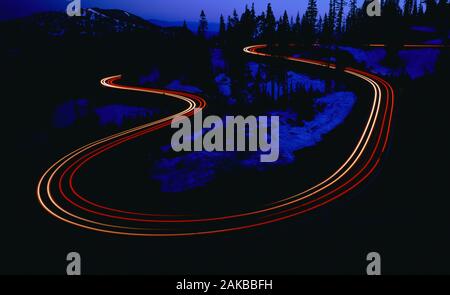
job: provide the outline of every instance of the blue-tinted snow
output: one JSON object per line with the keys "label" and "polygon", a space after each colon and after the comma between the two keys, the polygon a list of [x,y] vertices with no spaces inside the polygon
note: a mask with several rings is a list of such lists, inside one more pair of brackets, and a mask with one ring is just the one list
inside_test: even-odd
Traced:
{"label": "blue-tinted snow", "polygon": [[[164,158],[158,161],[152,169],[152,179],[157,180],[161,183],[161,189],[165,192],[179,192],[203,186],[215,178],[216,174],[236,170],[241,168],[263,170],[278,165],[285,165],[291,163],[295,160],[294,152],[307,147],[312,147],[322,141],[323,137],[345,121],[357,98],[352,92],[339,92],[315,99],[314,105],[317,112],[313,120],[298,124],[298,115],[291,110],[283,111],[273,111],[269,115],[280,116],[280,142],[280,149],[279,160],[274,163],[260,163],[260,152],[245,153],[231,152],[188,152],[174,158]],[[251,129],[246,136],[255,136]]]}
{"label": "blue-tinted snow", "polygon": [[77,121],[82,120],[90,116],[96,118],[100,126],[114,125],[119,127],[123,125],[124,121],[145,118],[150,118],[156,114],[160,114],[160,110],[149,108],[116,104],[97,107],[92,106],[87,99],[77,99],[75,100],[71,100],[56,107],[53,117],[53,126],[56,128],[67,128],[73,126]]}
{"label": "blue-tinted snow", "polygon": [[339,48],[350,53],[351,53],[357,62],[364,63],[369,71],[372,71],[373,73],[385,76],[398,76],[402,74],[406,74],[413,79],[419,78],[429,73],[434,71],[436,63],[438,59],[440,51],[439,49],[425,48],[427,49],[415,49],[399,50],[398,55],[402,63],[402,65],[398,67],[390,67],[383,64],[387,54],[385,48],[362,49],[342,46]]}
{"label": "blue-tinted snow", "polygon": [[118,104],[114,104],[96,108],[95,112],[99,119],[99,124],[102,126],[111,125],[122,126],[125,120],[131,120],[139,118],[149,118],[153,116],[155,112],[151,109],[140,107],[130,106]]}
{"label": "blue-tinted snow", "polygon": [[164,87],[171,90],[188,92],[191,93],[200,93],[203,91],[198,88],[194,86],[190,85],[185,85],[180,82],[182,81],[176,80],[175,80]]}

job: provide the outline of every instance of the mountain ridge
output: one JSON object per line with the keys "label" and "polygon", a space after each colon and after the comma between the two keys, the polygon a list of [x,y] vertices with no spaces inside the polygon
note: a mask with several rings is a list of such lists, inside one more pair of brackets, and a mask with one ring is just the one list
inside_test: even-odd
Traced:
{"label": "mountain ridge", "polygon": [[117,9],[102,9],[93,7],[82,9],[82,15],[78,17],[69,17],[65,12],[43,12],[17,19],[4,21],[0,23],[1,27],[10,27],[19,31],[33,31],[37,33],[42,33],[56,37],[63,36],[67,34],[86,35],[90,36],[126,32],[142,31],[157,32],[162,32],[164,29],[157,25],[153,24],[142,18],[126,11]]}

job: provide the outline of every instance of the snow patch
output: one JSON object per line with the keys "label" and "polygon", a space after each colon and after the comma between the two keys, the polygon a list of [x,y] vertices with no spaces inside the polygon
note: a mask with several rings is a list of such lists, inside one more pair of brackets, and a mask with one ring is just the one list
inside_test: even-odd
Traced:
{"label": "snow patch", "polygon": [[174,80],[165,87],[166,88],[171,90],[188,92],[191,93],[200,93],[203,91],[198,88],[194,86],[182,84],[179,80]]}

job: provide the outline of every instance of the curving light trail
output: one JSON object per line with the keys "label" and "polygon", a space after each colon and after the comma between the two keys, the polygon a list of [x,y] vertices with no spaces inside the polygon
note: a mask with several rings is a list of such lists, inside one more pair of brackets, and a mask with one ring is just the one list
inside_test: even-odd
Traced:
{"label": "curving light trail", "polygon": [[[100,81],[103,86],[122,90],[135,91],[164,95],[184,101],[187,105],[186,109],[174,115],[112,135],[84,146],[63,157],[51,166],[43,175],[39,181],[37,191],[39,203],[48,213],[60,220],[81,228],[107,233],[132,236],[188,236],[220,233],[252,228],[279,221],[305,213],[320,207],[348,193],[369,177],[378,165],[385,150],[389,137],[394,106],[394,91],[390,84],[379,77],[369,73],[352,68],[346,68],[344,72],[367,83],[373,90],[373,97],[370,98],[369,115],[356,146],[350,153],[345,162],[331,175],[309,188],[292,196],[286,196],[278,201],[253,211],[217,216],[187,214],[183,215],[157,214],[127,211],[108,207],[91,201],[77,192],[73,183],[77,173],[85,165],[97,156],[138,137],[145,135],[169,125],[172,120],[177,120],[181,116],[192,116],[196,108],[203,109],[207,103],[199,96],[181,92],[120,85],[116,83],[120,80],[121,76],[106,77]],[[337,66],[324,61],[284,56],[286,60],[335,70]],[[267,45],[255,45],[244,48],[244,53],[265,57],[274,57],[270,54],[263,52]]]}
{"label": "curving light trail", "polygon": [[[450,46],[441,44],[405,44],[400,47],[406,48],[421,49],[429,48],[432,49],[434,48],[439,49],[449,48]],[[372,47],[380,47],[384,48],[385,47],[389,47],[389,45],[385,44],[377,43],[373,43],[375,44],[370,44],[367,46]]]}

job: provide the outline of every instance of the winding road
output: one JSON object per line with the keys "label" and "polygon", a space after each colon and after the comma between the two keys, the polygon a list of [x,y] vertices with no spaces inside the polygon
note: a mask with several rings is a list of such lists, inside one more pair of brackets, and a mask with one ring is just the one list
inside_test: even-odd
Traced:
{"label": "winding road", "polygon": [[[345,68],[344,73],[362,80],[373,90],[373,95],[367,98],[369,114],[356,145],[347,158],[337,170],[326,178],[303,191],[291,196],[283,196],[280,200],[253,211],[219,216],[208,216],[206,211],[202,216],[190,214],[176,215],[127,211],[98,204],[81,195],[74,185],[74,179],[81,168],[94,158],[120,145],[165,127],[182,116],[192,116],[196,110],[205,108],[207,104],[204,99],[196,95],[182,92],[121,85],[120,83],[121,76],[113,76],[102,79],[101,84],[106,87],[127,91],[134,91],[162,95],[182,101],[186,104],[186,108],[180,112],[156,121],[127,130],[96,141],[79,148],[58,160],[41,176],[37,188],[37,195],[40,205],[53,217],[77,227],[104,233],[132,236],[190,236],[223,233],[257,227],[294,217],[316,209],[344,196],[357,187],[371,175],[379,164],[388,143],[394,107],[394,91],[390,84],[378,76],[353,68]],[[297,63],[303,63],[336,71],[336,65],[322,61],[288,56],[282,57],[276,56]],[[271,58],[275,57],[263,51],[268,45],[256,45],[243,48],[246,54]]]}

